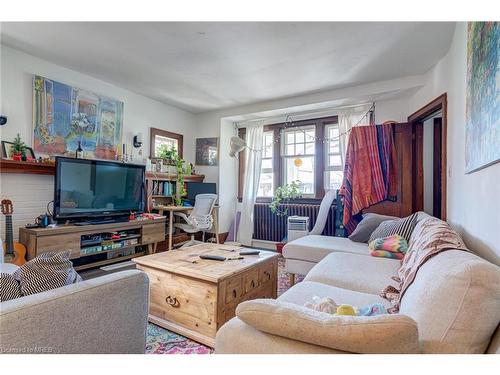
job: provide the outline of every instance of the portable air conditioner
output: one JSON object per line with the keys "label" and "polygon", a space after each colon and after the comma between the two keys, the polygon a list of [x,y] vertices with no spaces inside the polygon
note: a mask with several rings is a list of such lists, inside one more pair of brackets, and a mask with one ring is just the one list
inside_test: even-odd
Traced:
{"label": "portable air conditioner", "polygon": [[295,216],[289,216],[287,223],[287,232],[288,242],[292,241],[301,237],[308,235],[309,231],[309,217]]}

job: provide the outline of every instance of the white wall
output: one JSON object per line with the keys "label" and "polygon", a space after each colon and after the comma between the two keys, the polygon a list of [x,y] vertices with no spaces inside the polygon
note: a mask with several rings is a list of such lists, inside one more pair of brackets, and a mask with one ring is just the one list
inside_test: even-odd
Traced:
{"label": "white wall", "polygon": [[493,262],[500,264],[500,162],[491,166],[470,174],[465,174],[465,115],[466,93],[466,44],[467,32],[465,23],[458,23],[450,49],[446,56],[428,73],[424,87],[417,91],[410,101],[410,112],[414,112],[441,94],[447,92],[448,103],[447,158],[447,171],[448,175],[447,188],[447,220],[454,228],[460,232],[469,248]]}
{"label": "white wall", "polygon": [[[161,128],[184,135],[184,159],[194,163],[195,147],[195,115],[175,107],[154,100],[80,73],[32,56],[12,48],[0,45],[1,78],[0,87],[0,113],[8,115],[8,124],[0,129],[1,140],[12,140],[18,132],[28,145],[32,145],[32,74],[37,74],[80,88],[85,89],[120,100],[124,102],[123,141],[131,143],[134,134],[142,131],[144,140],[143,155],[149,156],[149,127]],[[14,230],[17,235],[17,227],[33,221],[34,217],[44,213],[47,202],[53,199],[53,176],[46,176],[11,174],[1,174],[0,191],[1,197],[11,199],[14,204]],[[0,233],[1,238],[5,233]]]}

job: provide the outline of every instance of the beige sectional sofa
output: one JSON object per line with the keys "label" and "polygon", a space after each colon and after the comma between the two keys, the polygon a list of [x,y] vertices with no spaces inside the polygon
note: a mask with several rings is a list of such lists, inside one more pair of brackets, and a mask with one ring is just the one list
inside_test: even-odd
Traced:
{"label": "beige sectional sofa", "polygon": [[[302,267],[294,269],[298,273],[310,266],[304,281],[293,286],[275,301],[256,301],[239,305],[236,318],[229,321],[218,331],[216,341],[216,353],[342,353],[349,352],[374,353],[399,352],[420,353],[500,353],[500,347],[500,268],[472,253],[458,250],[446,250],[431,258],[420,268],[414,281],[402,298],[399,313],[381,317],[336,317],[303,307],[306,302],[310,302],[314,296],[333,298],[339,304],[349,304],[359,307],[374,303],[381,303],[388,307],[390,303],[378,294],[387,286],[397,284],[390,278],[396,275],[401,261],[369,256],[365,244],[354,243],[347,239],[330,237],[314,236],[297,240],[298,244],[289,243],[285,252],[287,265]],[[405,327],[407,335],[402,334],[401,327]],[[320,244],[327,244],[323,249]]]}

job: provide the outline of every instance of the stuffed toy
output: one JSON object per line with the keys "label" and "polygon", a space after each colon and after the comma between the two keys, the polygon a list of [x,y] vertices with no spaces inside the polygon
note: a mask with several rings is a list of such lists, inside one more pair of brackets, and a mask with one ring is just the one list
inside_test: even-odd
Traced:
{"label": "stuffed toy", "polygon": [[313,302],[307,302],[304,306],[311,309],[318,311],[327,313],[331,314],[335,314],[337,311],[338,306],[333,299],[332,299],[328,297],[321,298],[317,296],[313,296],[312,298]]}
{"label": "stuffed toy", "polygon": [[359,308],[347,304],[337,305],[332,298],[326,297],[321,298],[315,295],[312,299],[314,301],[305,303],[304,306],[311,309],[318,311],[327,313],[335,315],[350,316],[372,316],[384,314],[388,313],[387,309],[382,304],[378,303],[372,304]]}

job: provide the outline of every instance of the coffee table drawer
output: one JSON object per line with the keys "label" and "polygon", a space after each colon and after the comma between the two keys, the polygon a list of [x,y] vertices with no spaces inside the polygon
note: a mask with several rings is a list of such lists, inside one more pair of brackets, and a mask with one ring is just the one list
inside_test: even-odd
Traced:
{"label": "coffee table drawer", "polygon": [[215,285],[197,280],[152,269],[144,269],[148,274],[150,281],[150,314],[166,320],[172,321],[189,329],[211,336],[215,335],[216,329],[216,307],[217,289]]}
{"label": "coffee table drawer", "polygon": [[242,288],[241,279],[239,278],[235,278],[228,281],[226,286],[225,297],[225,302],[227,303],[231,303],[231,302],[240,298],[242,294]]}
{"label": "coffee table drawer", "polygon": [[256,269],[245,274],[243,278],[244,290],[245,294],[250,292],[259,287],[259,271],[260,270]]}
{"label": "coffee table drawer", "polygon": [[274,265],[273,262],[267,262],[267,264],[261,268],[259,270],[259,275],[260,283],[263,284],[270,282],[273,280],[273,269]]}

